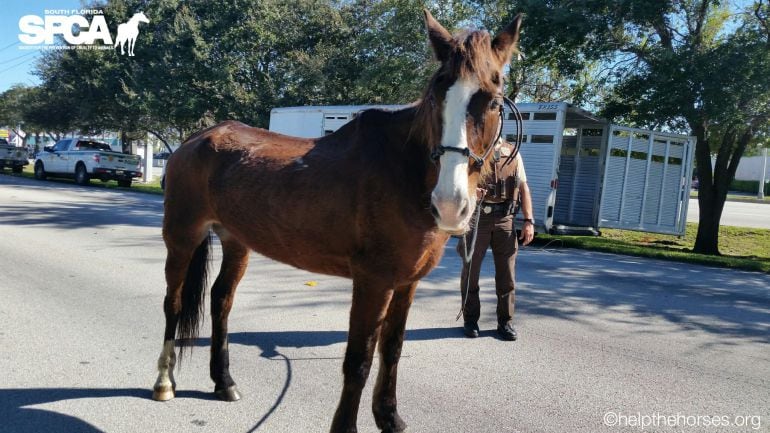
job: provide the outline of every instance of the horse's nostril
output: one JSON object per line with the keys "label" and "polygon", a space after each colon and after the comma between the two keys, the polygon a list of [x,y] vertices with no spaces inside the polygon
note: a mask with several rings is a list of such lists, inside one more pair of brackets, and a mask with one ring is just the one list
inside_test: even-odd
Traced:
{"label": "horse's nostril", "polygon": [[469,202],[467,199],[463,199],[461,203],[462,209],[461,207],[460,216],[461,218],[465,218],[467,215],[469,211]]}
{"label": "horse's nostril", "polygon": [[468,213],[468,206],[466,203],[460,212],[460,216],[463,218],[465,218]]}
{"label": "horse's nostril", "polygon": [[440,216],[437,208],[435,205],[431,204],[431,214],[435,217],[433,218],[439,219]]}

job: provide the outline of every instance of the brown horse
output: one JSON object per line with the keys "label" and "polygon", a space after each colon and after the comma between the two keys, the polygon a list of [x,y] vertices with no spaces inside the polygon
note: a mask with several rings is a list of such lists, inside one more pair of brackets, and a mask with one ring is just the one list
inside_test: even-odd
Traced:
{"label": "brown horse", "polygon": [[174,398],[175,338],[188,339],[196,337],[201,314],[211,230],[221,239],[223,254],[221,269],[211,289],[212,329],[210,371],[218,397],[233,402],[241,397],[229,372],[227,321],[237,284],[246,270],[249,250],[308,271],[352,278],[353,289],[348,340],[343,367],[344,381],[341,397],[331,427],[331,432],[355,432],[360,396],[368,376],[375,347],[379,342],[380,366],[374,391],[373,410],[377,426],[388,433],[405,429],[396,407],[396,378],[406,319],[418,281],[439,262],[449,234],[465,232],[476,205],[476,188],[487,152],[499,134],[503,70],[516,48],[521,18],[517,18],[494,39],[482,31],[464,32],[455,38],[425,11],[425,18],[431,44],[441,64],[420,101],[401,111],[368,110],[331,135],[316,139],[294,138],[228,121],[191,136],[168,161],[163,234],[168,252],[165,269],[167,289],[164,305],[166,321],[164,346],[158,362],[159,374],[152,397],[158,401]]}

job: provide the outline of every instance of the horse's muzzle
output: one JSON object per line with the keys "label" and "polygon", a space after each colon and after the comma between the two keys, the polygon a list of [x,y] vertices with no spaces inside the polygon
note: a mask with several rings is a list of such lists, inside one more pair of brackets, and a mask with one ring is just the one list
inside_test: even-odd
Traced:
{"label": "horse's muzzle", "polygon": [[431,200],[431,212],[436,221],[438,228],[443,231],[453,234],[461,234],[466,231],[472,214],[474,204],[468,198],[456,196],[449,199],[441,199],[434,195]]}

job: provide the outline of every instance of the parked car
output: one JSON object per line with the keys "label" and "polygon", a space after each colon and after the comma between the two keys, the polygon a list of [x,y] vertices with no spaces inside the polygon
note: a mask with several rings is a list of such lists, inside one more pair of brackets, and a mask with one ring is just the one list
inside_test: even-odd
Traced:
{"label": "parked car", "polygon": [[47,146],[36,157],[34,168],[35,178],[44,179],[49,176],[74,178],[77,183],[83,185],[88,184],[91,178],[96,178],[104,181],[117,180],[119,186],[130,187],[133,179],[142,176],[141,158],[136,155],[130,155],[112,151],[108,144],[92,140],[80,138],[67,138],[59,141],[52,146]]}
{"label": "parked car", "polygon": [[25,148],[16,146],[9,144],[6,139],[0,138],[0,171],[6,167],[11,167],[12,172],[17,173],[22,172],[24,166],[29,164],[27,157]]}

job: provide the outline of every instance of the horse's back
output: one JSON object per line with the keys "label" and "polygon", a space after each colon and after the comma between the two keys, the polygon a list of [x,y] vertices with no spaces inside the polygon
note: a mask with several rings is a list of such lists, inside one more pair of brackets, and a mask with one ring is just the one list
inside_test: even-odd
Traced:
{"label": "horse's back", "polygon": [[[354,246],[355,229],[351,231],[355,210],[356,185],[349,177],[356,177],[348,171],[346,157],[338,152],[327,152],[316,149],[317,140],[291,137],[229,120],[191,136],[169,159],[167,169],[164,230],[173,231],[181,219],[182,225],[207,228],[213,226],[238,239],[251,249],[280,261],[309,270],[337,275],[347,271],[347,263],[340,258],[349,255]],[[313,265],[322,262],[306,256],[326,256],[321,268]],[[331,233],[346,233],[343,237]]]}

